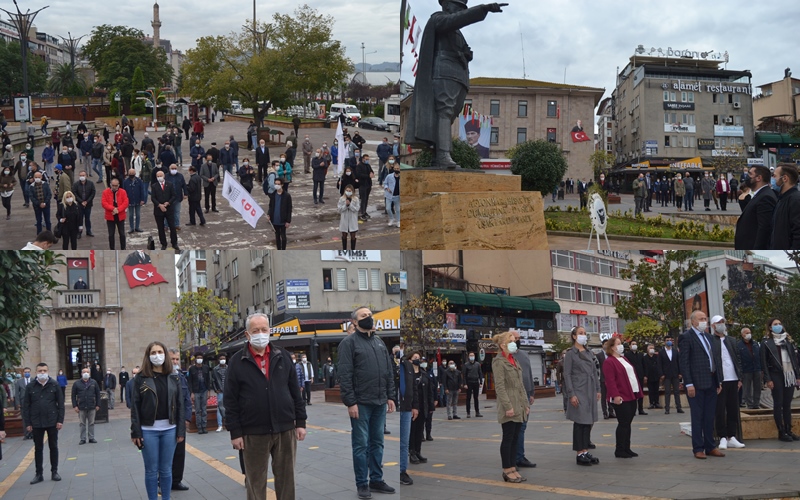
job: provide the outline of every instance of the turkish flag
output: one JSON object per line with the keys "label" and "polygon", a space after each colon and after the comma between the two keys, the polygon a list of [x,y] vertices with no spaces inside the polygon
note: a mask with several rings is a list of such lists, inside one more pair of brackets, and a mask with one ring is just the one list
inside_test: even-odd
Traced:
{"label": "turkish flag", "polygon": [[137,286],[148,286],[154,284],[168,282],[157,270],[151,263],[146,264],[128,265],[122,266],[131,289]]}
{"label": "turkish flag", "polygon": [[576,132],[571,132],[571,134],[573,142],[582,142],[589,141],[590,139],[587,134],[583,131],[578,131]]}
{"label": "turkish flag", "polygon": [[70,268],[87,268],[89,267],[89,263],[87,259],[69,259],[68,264]]}

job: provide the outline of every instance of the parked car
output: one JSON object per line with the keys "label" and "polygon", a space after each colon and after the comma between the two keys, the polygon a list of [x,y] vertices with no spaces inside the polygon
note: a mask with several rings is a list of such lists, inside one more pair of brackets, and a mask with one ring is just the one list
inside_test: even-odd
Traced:
{"label": "parked car", "polygon": [[346,124],[351,125],[357,122],[361,119],[361,115],[357,107],[353,105],[341,103],[336,103],[330,106],[329,117],[334,120],[339,118],[340,114],[344,114],[346,118]]}
{"label": "parked car", "polygon": [[366,129],[371,130],[386,131],[390,131],[389,125],[386,121],[379,117],[369,117],[361,119],[358,123],[358,128]]}

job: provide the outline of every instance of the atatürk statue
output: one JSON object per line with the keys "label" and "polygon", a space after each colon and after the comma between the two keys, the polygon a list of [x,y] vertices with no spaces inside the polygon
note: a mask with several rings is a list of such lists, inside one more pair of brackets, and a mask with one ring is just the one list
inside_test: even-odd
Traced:
{"label": "atat\u00fcrk statue", "polygon": [[424,28],[419,56],[419,63],[414,92],[406,133],[405,143],[420,147],[434,147],[434,157],[431,167],[454,169],[460,168],[451,158],[452,141],[451,128],[453,122],[463,108],[465,98],[469,89],[469,63],[474,55],[459,29],[484,20],[488,12],[501,12],[506,3],[483,4],[467,9],[467,0],[438,0],[443,10],[432,15]]}

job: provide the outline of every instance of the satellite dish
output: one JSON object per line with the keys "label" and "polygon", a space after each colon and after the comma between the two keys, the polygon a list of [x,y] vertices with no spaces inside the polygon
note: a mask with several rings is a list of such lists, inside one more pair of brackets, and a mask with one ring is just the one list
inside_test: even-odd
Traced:
{"label": "satellite dish", "polygon": [[589,201],[590,219],[592,225],[591,227],[589,243],[587,250],[591,247],[593,233],[597,235],[597,245],[599,251],[601,249],[600,240],[600,235],[604,236],[609,251],[610,249],[606,232],[608,217],[606,206],[601,196],[597,193],[593,193]]}

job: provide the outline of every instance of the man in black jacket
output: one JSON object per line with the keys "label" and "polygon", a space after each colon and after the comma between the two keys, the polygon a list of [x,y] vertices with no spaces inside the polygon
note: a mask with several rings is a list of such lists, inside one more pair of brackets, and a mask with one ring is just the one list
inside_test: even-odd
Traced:
{"label": "man in black jacket", "polygon": [[756,165],[749,168],[749,174],[752,190],[752,198],[745,207],[737,222],[734,245],[736,250],[748,250],[769,249],[773,231],[773,215],[777,199],[775,192],[770,188],[770,170],[762,165]]}
{"label": "man in black jacket", "polygon": [[207,434],[207,403],[208,391],[213,389],[212,382],[208,365],[203,364],[203,356],[199,353],[195,359],[195,363],[190,367],[187,380],[191,393],[191,400],[195,407],[196,423],[198,430],[198,434]]}
{"label": "man in black jacket", "polygon": [[151,197],[154,207],[154,215],[162,250],[167,249],[167,244],[165,230],[164,226],[165,222],[170,227],[170,239],[172,247],[177,251],[179,251],[175,221],[173,214],[173,205],[176,201],[178,196],[173,189],[172,184],[166,182],[164,173],[161,171],[156,172],[156,181],[151,187]]}
{"label": "man in black jacket", "polygon": [[466,406],[467,418],[471,417],[470,413],[471,407],[471,399],[474,399],[475,413],[477,417],[482,417],[479,408],[479,394],[480,386],[483,382],[483,375],[480,363],[476,361],[474,352],[470,352],[468,356],[469,361],[464,366],[463,373],[467,388],[467,397]]}
{"label": "man in black jacket", "polygon": [[72,392],[72,408],[79,414],[80,422],[80,440],[79,445],[85,445],[88,433],[88,441],[93,444],[97,442],[94,437],[94,433],[95,417],[100,405],[100,390],[98,385],[95,380],[90,378],[90,368],[83,368],[81,380],[77,380],[73,385]]}
{"label": "man in black jacket", "polygon": [[[313,194],[314,204],[320,203],[324,203],[324,184],[328,167],[330,166],[321,155],[321,150],[317,148],[314,157],[311,161],[311,166],[313,170]],[[319,190],[319,195],[316,194]]]}
{"label": "man in black jacket", "polygon": [[187,184],[187,196],[189,204],[189,215],[190,221],[188,225],[193,227],[196,223],[196,216],[199,217],[201,226],[205,225],[206,222],[201,207],[201,202],[203,189],[202,180],[197,172],[197,168],[192,165],[189,169],[190,178]]}
{"label": "man in black jacket", "polygon": [[[428,395],[420,395],[416,389],[414,373],[414,366],[409,359],[405,358],[399,364],[398,380],[399,390],[398,388],[399,399],[398,410],[400,414],[400,480],[402,485],[410,485],[414,483],[407,473],[407,469],[409,458],[409,445],[412,421],[420,417],[419,413],[420,403],[419,398]],[[413,453],[411,457],[412,463],[419,464],[420,460]]]}
{"label": "man in black jacket", "polygon": [[359,163],[355,167],[354,173],[359,185],[360,209],[360,217],[362,221],[370,218],[367,212],[367,207],[372,186],[372,180],[374,177],[374,171],[370,165],[370,160],[369,155],[364,155]]}
{"label": "man in black jacket", "polygon": [[684,413],[681,406],[679,377],[681,373],[680,368],[678,352],[673,345],[673,338],[670,334],[665,337],[665,345],[659,353],[659,367],[661,375],[660,379],[663,383],[665,392],[665,414],[669,414],[670,410],[670,394],[674,395],[675,404],[678,413]]}
{"label": "man in black jacket", "polygon": [[659,361],[659,357],[653,344],[647,344],[647,353],[643,358],[645,380],[645,384],[647,385],[650,404],[649,409],[660,409],[659,398],[659,387],[661,376]]}
{"label": "man in black jacket", "polygon": [[337,373],[336,366],[332,362],[331,358],[329,356],[326,362],[322,368],[322,372],[325,385],[326,388],[330,389],[334,388],[337,378]]}
{"label": "man in black jacket", "polygon": [[771,248],[775,250],[800,250],[800,192],[797,188],[798,180],[798,170],[794,165],[787,163],[781,163],[776,167],[773,176],[780,191],[774,214],[773,221],[774,226],[771,238]]}
{"label": "man in black jacket", "polygon": [[283,178],[279,177],[274,182],[276,190],[274,194],[269,198],[267,217],[274,229],[276,238],[276,249],[285,251],[287,242],[286,229],[291,225],[292,211],[292,200],[291,196],[284,188],[285,184]]}
{"label": "man in black jacket", "polygon": [[258,171],[257,172],[257,181],[261,182],[265,179],[270,163],[270,155],[269,150],[264,139],[260,139],[258,148],[256,146],[256,153],[255,157]]}
{"label": "man in black jacket", "polygon": [[60,481],[61,477],[58,473],[58,431],[62,428],[65,414],[64,396],[57,382],[49,376],[49,371],[46,363],[39,363],[36,368],[37,374],[36,382],[29,384],[24,393],[24,401],[22,405],[22,414],[23,424],[28,432],[32,432],[35,446],[35,477],[29,484],[36,484],[43,481],[43,453],[44,435],[47,434],[50,453],[51,477],[52,481]]}
{"label": "man in black jacket", "polygon": [[339,376],[342,402],[347,406],[352,428],[352,454],[358,494],[359,498],[371,498],[371,491],[383,493],[394,493],[394,489],[384,482],[382,469],[384,436],[382,432],[387,413],[395,412],[397,394],[394,383],[394,364],[383,341],[375,335],[374,321],[371,310],[366,307],[358,307],[351,315],[351,320],[356,329],[355,333],[344,338],[339,345]]}
{"label": "man in black jacket", "polygon": [[114,409],[114,398],[117,381],[116,376],[112,372],[110,368],[107,368],[105,376],[103,382],[103,387],[104,391],[108,394],[109,405],[109,409]]}
{"label": "man in black jacket", "polygon": [[290,355],[285,349],[269,344],[270,327],[268,317],[257,312],[246,319],[246,335],[248,342],[245,347],[232,356],[225,381],[224,398],[226,413],[226,423],[234,450],[242,450],[246,476],[247,499],[266,500],[268,473],[268,462],[271,455],[276,496],[278,500],[293,500],[295,496],[295,466],[297,441],[303,441],[306,435],[306,410]]}
{"label": "man in black jacket", "polygon": [[442,378],[442,382],[445,388],[445,392],[447,401],[447,410],[448,420],[460,419],[457,414],[458,399],[460,390],[464,384],[464,379],[460,370],[458,370],[454,361],[450,360],[448,363],[447,368],[444,372]]}
{"label": "man in black jacket", "polygon": [[123,366],[118,376],[118,380],[120,388],[120,402],[123,403],[125,402],[125,387],[130,379],[130,377],[124,366]]}
{"label": "man in black jacket", "polygon": [[[625,357],[635,370],[638,384],[639,384],[639,388],[643,388],[644,384],[643,380],[645,375],[644,367],[643,356],[638,350],[638,343],[635,341],[631,341],[629,345],[629,351],[625,352]],[[638,400],[638,409],[639,415],[647,415],[643,408],[643,397]]]}
{"label": "man in black jacket", "polygon": [[73,183],[72,191],[75,196],[75,200],[81,210],[81,225],[85,227],[87,236],[93,236],[91,225],[91,213],[96,192],[95,184],[87,180],[86,171],[80,171],[77,180]]}

